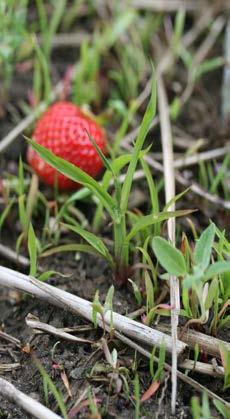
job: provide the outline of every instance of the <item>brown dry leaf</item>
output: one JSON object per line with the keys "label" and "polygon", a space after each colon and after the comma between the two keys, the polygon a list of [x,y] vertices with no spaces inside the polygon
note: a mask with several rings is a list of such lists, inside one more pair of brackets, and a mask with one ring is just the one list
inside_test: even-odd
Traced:
{"label": "brown dry leaf", "polygon": [[72,393],[70,387],[69,381],[64,369],[61,372],[61,377],[64,384],[66,388],[68,394],[71,399],[72,397]]}
{"label": "brown dry leaf", "polygon": [[149,388],[148,388],[142,396],[141,398],[141,402],[142,402],[146,401],[155,394],[160,386],[160,381],[153,381]]}

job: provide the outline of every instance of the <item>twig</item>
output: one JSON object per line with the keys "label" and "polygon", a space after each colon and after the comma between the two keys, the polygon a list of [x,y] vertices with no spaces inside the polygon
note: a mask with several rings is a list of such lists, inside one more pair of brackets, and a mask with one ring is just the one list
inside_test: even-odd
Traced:
{"label": "twig", "polygon": [[11,371],[16,369],[21,368],[21,364],[19,363],[14,363],[12,364],[0,364],[0,372],[11,372]]}
{"label": "twig", "polygon": [[187,343],[191,348],[195,348],[195,345],[198,344],[200,349],[205,353],[206,353],[212,356],[220,358],[220,345],[222,344],[226,347],[229,352],[230,350],[230,343],[216,338],[212,336],[206,335],[200,332],[193,330],[189,329],[182,335],[179,330],[179,333],[180,339]]}
{"label": "twig", "polygon": [[192,360],[188,359],[187,359],[179,364],[179,367],[184,369],[193,371],[197,373],[205,374],[206,375],[219,377],[224,376],[224,368],[218,366],[218,369],[215,368],[213,364],[210,364]]}
{"label": "twig", "polygon": [[207,36],[200,46],[193,58],[193,68],[194,68],[201,63],[205,58],[215,43],[217,38],[223,29],[226,22],[226,21],[225,17],[219,15],[213,23],[209,32]]}
{"label": "twig", "polygon": [[[57,306],[73,312],[83,317],[92,322],[92,318],[93,310],[92,303],[77,296],[50,285],[41,282],[28,276],[13,270],[0,266],[0,285],[1,285],[31,294],[48,302]],[[117,313],[116,313],[109,310],[103,313],[103,321],[100,315],[97,316],[98,324],[103,329],[106,325],[107,330],[111,331],[111,321],[113,328],[126,334],[132,338],[151,346],[155,345],[159,348],[164,341],[164,343],[169,354],[172,350],[172,340],[170,336],[159,331],[156,331],[149,327]],[[187,349],[187,345],[179,341],[177,343],[177,356],[183,359],[186,357]]]}
{"label": "twig", "polygon": [[230,145],[226,145],[225,147],[219,148],[204,152],[194,154],[194,155],[189,156],[185,156],[174,161],[174,168],[180,168],[187,167],[192,165],[197,164],[202,161],[207,161],[213,159],[217,159],[224,156],[229,153],[230,153]]}
{"label": "twig", "polygon": [[93,344],[94,342],[90,340],[79,338],[63,331],[51,325],[42,322],[36,317],[29,313],[26,317],[25,321],[26,321],[27,326],[28,326],[33,329],[39,330],[40,331],[51,334],[60,338],[63,339],[77,343],[86,343]]}
{"label": "twig", "polygon": [[199,10],[202,14],[202,8],[203,10],[207,6],[207,2],[204,0],[196,0],[198,1],[190,0],[185,0],[187,1],[181,0],[132,0],[131,5],[136,8],[139,9],[146,9],[155,11],[160,12],[176,12],[179,8],[183,8],[188,11],[195,11]]}
{"label": "twig", "polygon": [[[171,125],[170,121],[168,100],[162,77],[158,75],[158,96],[159,112],[161,131],[161,136],[163,156],[165,187],[165,197],[166,203],[175,197],[175,179],[173,163],[174,160],[173,155],[173,146]],[[177,355],[176,350],[178,337],[177,336],[178,315],[180,308],[180,295],[179,282],[178,278],[174,276],[170,276],[170,293],[171,315],[171,333],[173,346],[172,347],[172,372],[171,376],[172,384],[172,395],[171,402],[172,414],[175,414],[176,407],[177,385]],[[168,237],[175,247],[175,218],[172,218],[167,221]],[[175,202],[167,209],[170,211],[175,211]]]}
{"label": "twig", "polygon": [[4,245],[0,244],[0,255],[5,257],[5,258],[10,260],[16,264],[18,264],[25,268],[29,267],[30,266],[30,262],[29,259],[21,255],[18,255],[17,252],[16,252],[10,248]]}
{"label": "twig", "polygon": [[3,339],[18,347],[21,347],[21,343],[20,340],[0,330],[0,339]]}
{"label": "twig", "polygon": [[16,387],[6,380],[0,377],[0,394],[4,396],[7,399],[13,402],[34,417],[38,419],[61,419],[61,417],[54,413],[37,401],[18,390]]}

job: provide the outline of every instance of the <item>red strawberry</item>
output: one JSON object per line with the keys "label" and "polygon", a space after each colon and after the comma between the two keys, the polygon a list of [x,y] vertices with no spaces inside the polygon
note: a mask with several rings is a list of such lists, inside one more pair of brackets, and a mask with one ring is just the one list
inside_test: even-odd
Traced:
{"label": "red strawberry", "polygon": [[[96,177],[101,171],[103,164],[98,154],[89,139],[86,130],[91,135],[104,154],[106,151],[106,139],[103,129],[91,118],[82,112],[80,108],[69,102],[57,102],[48,109],[41,117],[37,123],[32,138],[40,144],[50,150],[56,155],[74,164],[93,177]],[[43,181],[49,185],[54,185],[56,177],[59,188],[64,190],[71,189],[78,187],[79,185],[58,172],[42,160],[36,152],[29,145],[27,156],[28,162]]]}

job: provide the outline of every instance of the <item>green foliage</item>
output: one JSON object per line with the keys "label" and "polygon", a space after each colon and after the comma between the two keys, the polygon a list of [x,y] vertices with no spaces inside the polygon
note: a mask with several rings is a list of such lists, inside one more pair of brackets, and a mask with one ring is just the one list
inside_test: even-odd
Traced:
{"label": "green foliage", "polygon": [[[228,243],[223,235],[217,229],[213,222],[203,232],[200,237],[196,242],[194,250],[190,249],[187,253],[187,261],[180,250],[177,249],[164,239],[160,237],[154,237],[152,241],[152,246],[158,260],[167,273],[161,276],[164,279],[169,279],[169,275],[174,275],[182,279],[182,298],[184,309],[184,315],[192,318],[196,318],[200,316],[199,322],[207,322],[207,316],[210,309],[213,309],[213,317],[210,328],[215,332],[217,327],[229,321],[228,317],[220,320],[218,313],[224,303],[227,299],[228,286],[225,288],[225,279],[229,278],[230,270],[230,262],[223,257],[223,242],[228,246]],[[214,262],[213,249],[217,249],[222,260]],[[221,239],[221,245],[214,242],[217,231]],[[192,294],[189,294],[189,289],[191,289]]]}
{"label": "green foliage", "polygon": [[1,0],[0,5],[0,23],[1,21],[0,30],[0,79],[2,80],[4,89],[8,89],[14,70],[15,64],[17,60],[18,51],[21,48],[26,36],[27,32],[26,26],[27,8],[28,0]]}
{"label": "green foliage", "polygon": [[152,243],[153,249],[159,261],[169,274],[177,276],[181,276],[185,274],[187,269],[186,270],[186,265],[185,260],[181,252],[175,248],[166,240],[160,237],[154,237]]}

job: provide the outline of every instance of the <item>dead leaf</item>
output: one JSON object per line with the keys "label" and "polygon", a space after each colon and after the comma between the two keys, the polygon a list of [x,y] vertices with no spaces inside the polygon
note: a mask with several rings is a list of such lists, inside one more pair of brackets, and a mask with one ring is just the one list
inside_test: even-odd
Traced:
{"label": "dead leaf", "polygon": [[142,396],[141,398],[141,402],[147,401],[150,398],[155,394],[160,386],[160,381],[153,381],[149,388],[148,388]]}

